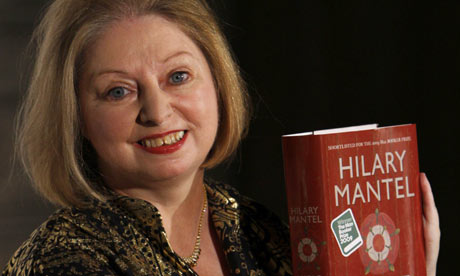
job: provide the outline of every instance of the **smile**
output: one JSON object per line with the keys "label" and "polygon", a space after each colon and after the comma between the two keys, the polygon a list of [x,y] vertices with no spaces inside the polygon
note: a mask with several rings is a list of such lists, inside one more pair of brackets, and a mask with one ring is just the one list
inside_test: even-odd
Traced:
{"label": "smile", "polygon": [[138,142],[138,143],[144,147],[151,148],[160,147],[166,145],[172,145],[182,140],[186,132],[182,130],[177,132],[171,133],[162,137],[146,139],[144,139]]}
{"label": "smile", "polygon": [[165,134],[153,135],[149,137],[144,138],[136,143],[135,142],[135,146],[147,152],[154,154],[169,154],[174,152],[180,149],[184,144],[187,137],[188,132],[183,130],[179,131],[173,131]]}

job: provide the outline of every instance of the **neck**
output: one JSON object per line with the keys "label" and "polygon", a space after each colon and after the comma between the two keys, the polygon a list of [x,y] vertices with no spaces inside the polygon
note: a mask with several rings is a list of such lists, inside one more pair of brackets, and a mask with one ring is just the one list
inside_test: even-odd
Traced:
{"label": "neck", "polygon": [[136,187],[124,187],[120,185],[112,186],[110,181],[107,181],[113,190],[120,194],[135,198],[143,199],[156,207],[162,216],[163,221],[163,225],[167,233],[171,233],[172,223],[173,219],[182,218],[185,216],[190,215],[190,210],[200,210],[203,200],[203,184],[204,170],[200,169],[188,177],[176,178],[170,180],[160,181]]}

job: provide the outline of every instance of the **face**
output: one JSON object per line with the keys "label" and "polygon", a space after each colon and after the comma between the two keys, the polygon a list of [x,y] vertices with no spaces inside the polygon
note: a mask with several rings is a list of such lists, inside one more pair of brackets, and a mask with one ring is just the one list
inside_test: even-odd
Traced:
{"label": "face", "polygon": [[120,21],[110,25],[86,52],[84,69],[79,81],[79,98],[83,124],[83,135],[90,141],[97,153],[99,169],[110,186],[122,187],[128,185],[150,185],[155,182],[177,179],[194,175],[200,168],[212,146],[216,135],[218,124],[218,110],[216,94],[212,76],[205,57],[198,47],[173,23],[159,16],[150,15]]}

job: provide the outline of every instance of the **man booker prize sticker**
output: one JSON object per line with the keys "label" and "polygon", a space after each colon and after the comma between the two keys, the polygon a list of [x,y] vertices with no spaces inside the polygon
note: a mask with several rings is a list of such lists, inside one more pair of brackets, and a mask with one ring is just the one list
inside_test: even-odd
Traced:
{"label": "man booker prize sticker", "polygon": [[363,244],[363,240],[354,217],[351,209],[349,208],[342,213],[334,219],[331,223],[331,228],[337,241],[337,242],[342,254],[347,257],[359,248]]}

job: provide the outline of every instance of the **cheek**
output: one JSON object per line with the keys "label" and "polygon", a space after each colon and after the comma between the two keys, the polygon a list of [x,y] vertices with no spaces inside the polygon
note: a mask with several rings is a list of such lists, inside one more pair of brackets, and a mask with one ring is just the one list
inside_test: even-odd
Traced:
{"label": "cheek", "polygon": [[215,88],[212,88],[212,92],[209,95],[209,99],[208,101],[210,102],[206,111],[207,114],[203,114],[208,117],[209,117],[210,123],[214,126],[216,133],[217,131],[219,119],[219,111],[218,104],[217,95],[214,89]]}
{"label": "cheek", "polygon": [[120,108],[90,107],[83,111],[84,131],[86,138],[92,142],[94,147],[98,147],[99,144],[104,144],[116,142],[126,142],[130,136],[131,130],[135,121],[130,114],[133,113]]}
{"label": "cheek", "polygon": [[217,129],[218,119],[218,108],[216,92],[215,93],[214,87],[205,87],[201,92],[197,94],[193,102],[193,109],[196,116],[196,120],[199,120],[201,125],[206,128],[213,132],[213,129]]}

